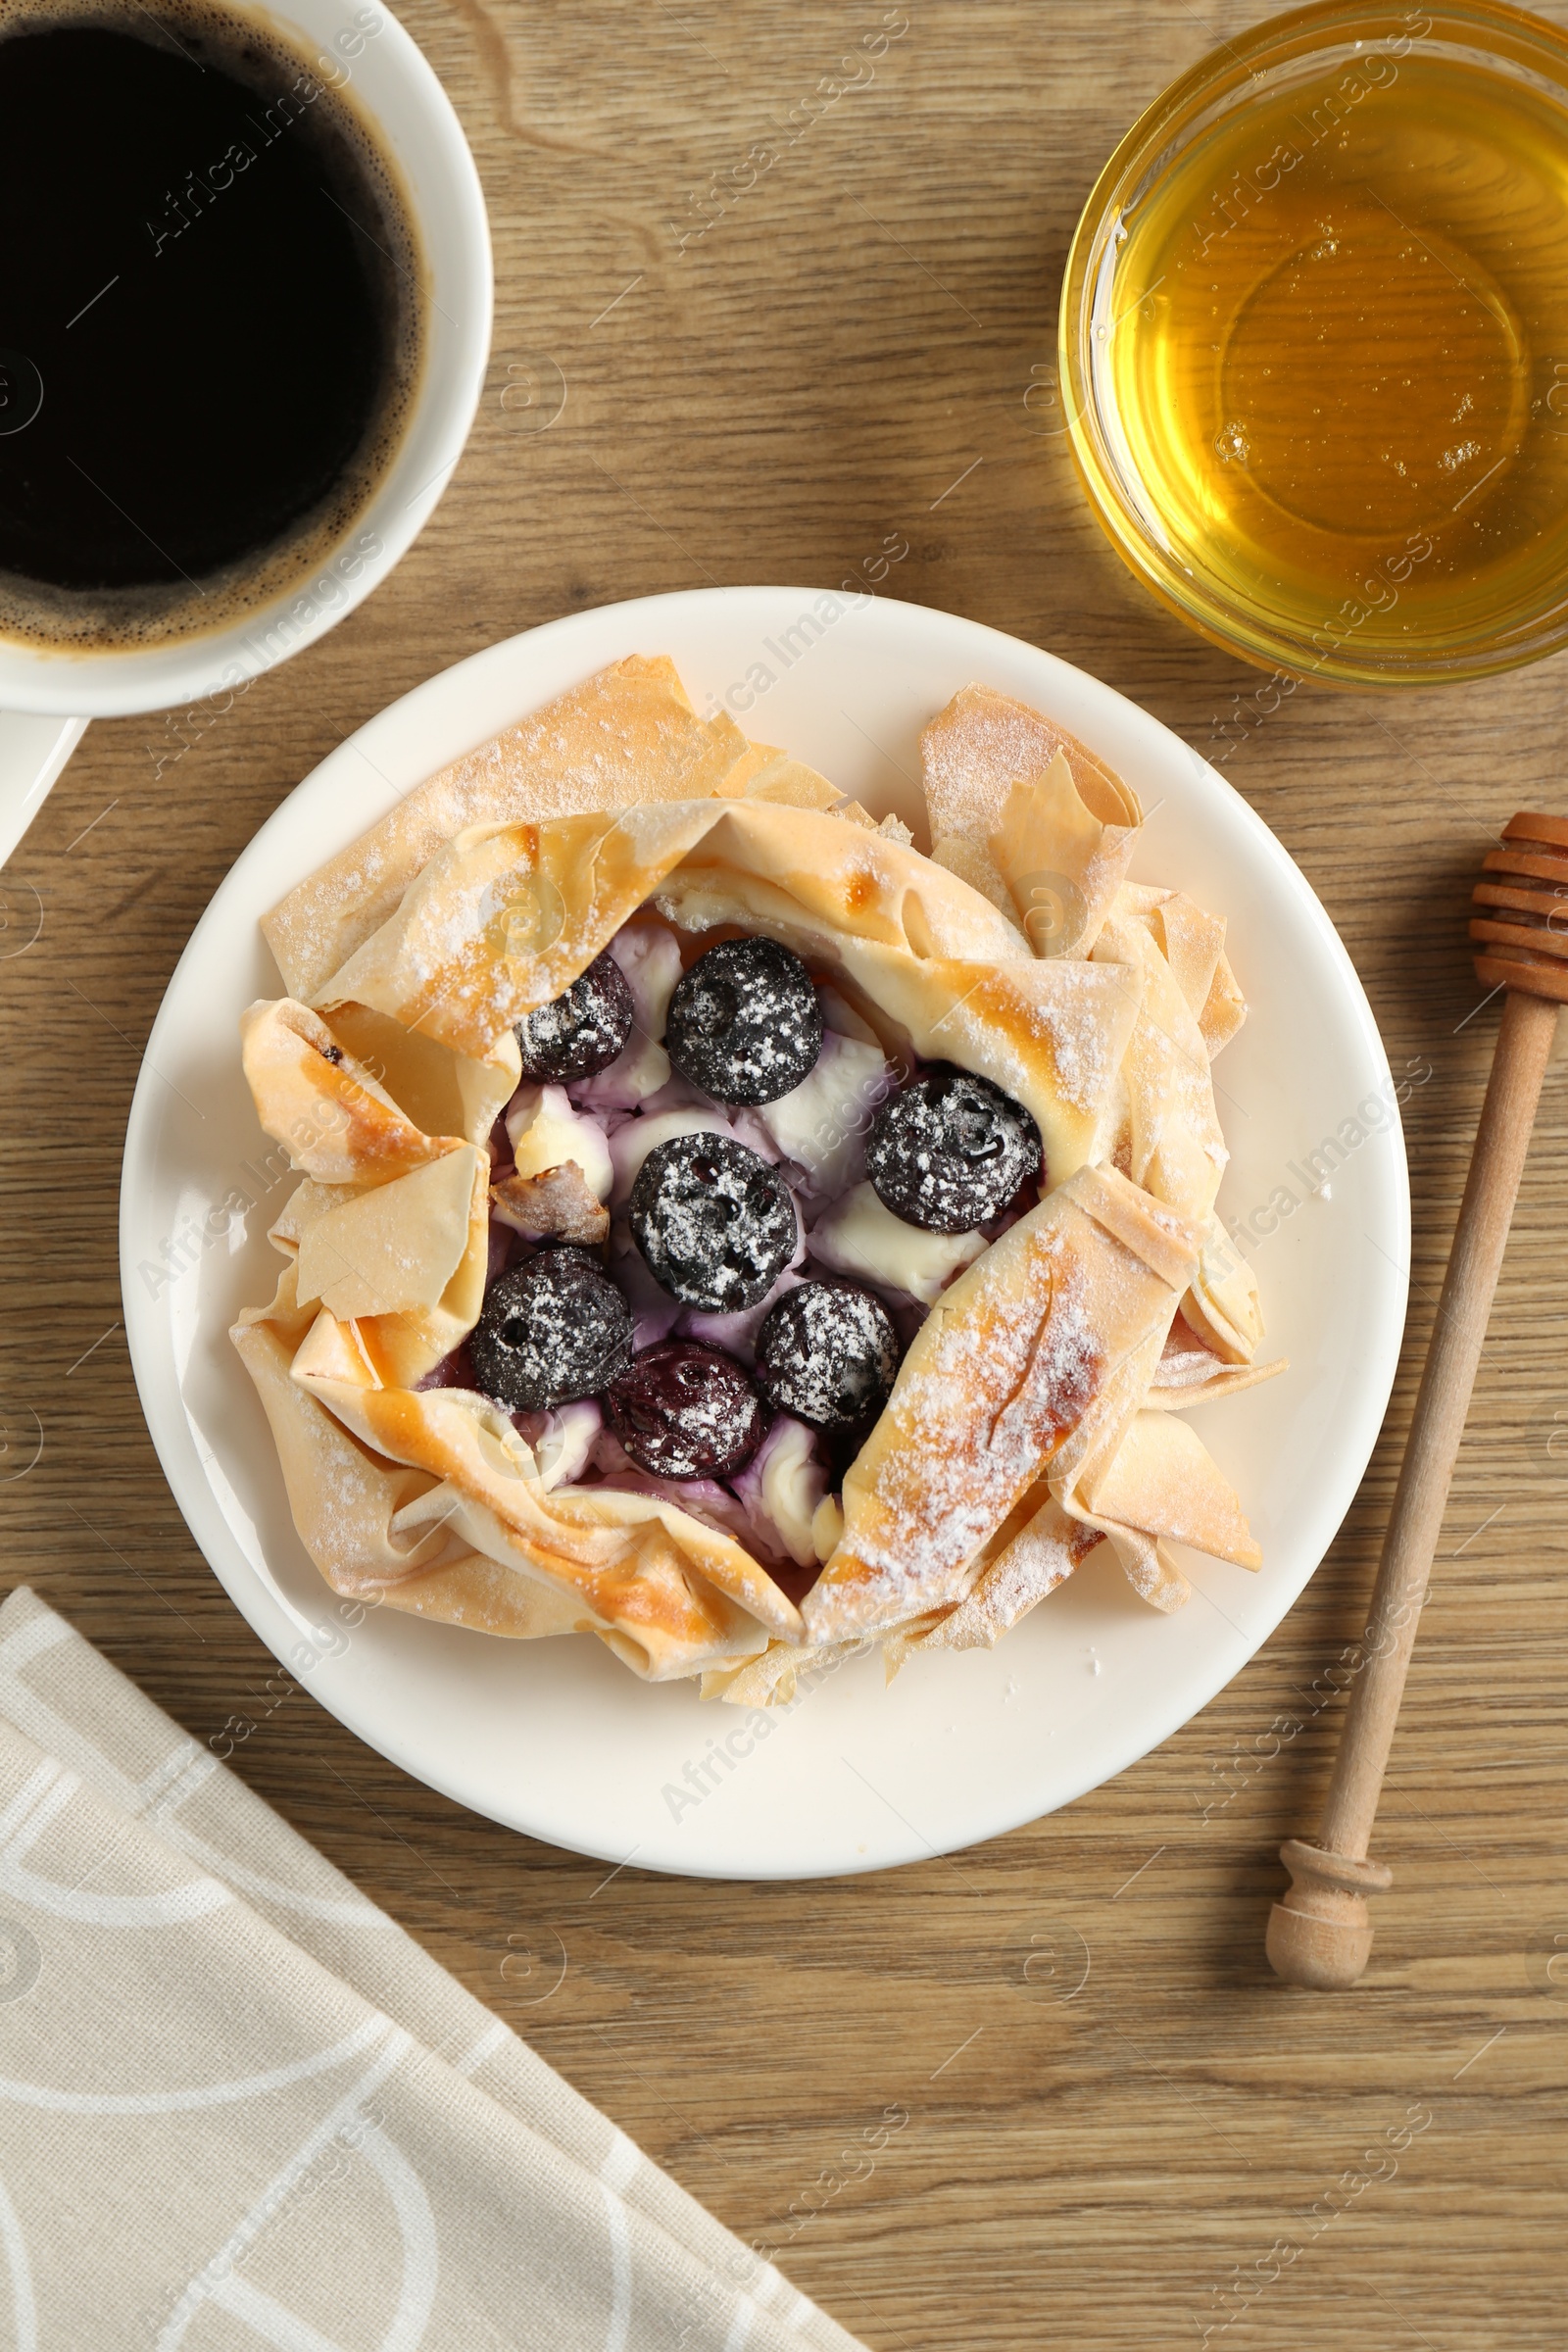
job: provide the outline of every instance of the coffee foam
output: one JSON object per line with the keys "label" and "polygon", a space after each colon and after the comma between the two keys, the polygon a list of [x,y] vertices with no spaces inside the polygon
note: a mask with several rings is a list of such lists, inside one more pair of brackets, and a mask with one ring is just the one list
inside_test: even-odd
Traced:
{"label": "coffee foam", "polygon": [[[389,330],[378,405],[357,452],[329,493],[277,540],[193,582],[119,589],[72,590],[0,569],[0,643],[39,651],[96,653],[163,647],[226,630],[297,591],[296,600],[265,630],[265,644],[331,605],[381,548],[375,533],[353,530],[391,467],[415,411],[426,357],[429,278],[403,174],[349,89],[353,49],[340,56],[298,48],[270,18],[192,0],[6,0],[0,45],[25,32],[89,27],[126,34],[152,47],[174,46],[199,63],[205,58],[272,105],[304,77],[318,93],[309,105],[310,142],[356,219],[372,219],[383,259],[372,267]],[[347,19],[340,34],[364,44],[392,20],[380,6],[368,4]],[[335,86],[323,77],[328,69],[346,77]]]}

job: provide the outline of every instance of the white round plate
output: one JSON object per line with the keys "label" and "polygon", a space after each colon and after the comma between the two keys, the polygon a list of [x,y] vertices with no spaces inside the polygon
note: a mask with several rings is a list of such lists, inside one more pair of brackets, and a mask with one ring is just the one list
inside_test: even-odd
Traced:
{"label": "white round plate", "polygon": [[[150,1038],[127,1131],[121,1206],[125,1323],[140,1396],[166,1474],[198,1544],[258,1635],[342,1723],[413,1775],[500,1823],[617,1864],[724,1878],[806,1877],[878,1868],[967,1845],[1052,1810],[1114,1775],[1180,1727],[1246,1664],[1306,1584],[1352,1499],[1382,1421],[1401,1336],[1408,1261],[1408,1186],[1393,1083],[1372,1015],[1347,954],[1305,879],[1247,803],[1175,735],[1105,686],[1041,651],[964,619],[879,598],[854,604],[807,589],[754,588],[665,595],[571,616],[489,649],[421,686],[336,749],[265,824],[218,891],[184,952]],[[1199,1413],[1198,1427],[1240,1494],[1266,1558],[1261,1574],[1188,1558],[1196,1597],[1172,1618],[1138,1601],[1105,1548],[991,1651],[916,1657],[888,1688],[877,1657],[857,1658],[769,1719],[700,1702],[695,1683],[644,1686],[590,1637],[519,1644],[335,1600],[296,1538],[266,1418],[225,1334],[239,1306],[270,1296],[277,1260],[264,1237],[291,1183],[260,1166],[267,1148],[240,1072],[236,1022],[244,1005],[280,988],[257,921],[283,893],[427,774],[602,666],[632,653],[671,655],[699,710],[729,706],[750,736],[786,747],[877,811],[895,808],[921,831],[917,733],[962,684],[979,680],[1046,710],[1110,760],[1151,811],[1134,877],[1183,888],[1229,920],[1228,945],[1251,1016],[1216,1066],[1217,1099],[1232,1154],[1220,1205],[1244,1223],[1283,1378]]]}

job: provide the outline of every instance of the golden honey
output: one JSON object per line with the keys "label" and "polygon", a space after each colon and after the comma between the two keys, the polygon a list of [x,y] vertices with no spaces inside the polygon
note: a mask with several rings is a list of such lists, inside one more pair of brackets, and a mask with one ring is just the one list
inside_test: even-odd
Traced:
{"label": "golden honey", "polygon": [[[1568,619],[1568,107],[1544,77],[1495,71],[1475,54],[1420,34],[1338,46],[1256,88],[1199,131],[1118,212],[1085,303],[1084,376],[1106,468],[1152,555],[1152,581],[1213,632],[1298,671],[1372,676],[1407,662],[1431,674],[1527,657]],[[1227,605],[1240,627],[1212,627]]]}

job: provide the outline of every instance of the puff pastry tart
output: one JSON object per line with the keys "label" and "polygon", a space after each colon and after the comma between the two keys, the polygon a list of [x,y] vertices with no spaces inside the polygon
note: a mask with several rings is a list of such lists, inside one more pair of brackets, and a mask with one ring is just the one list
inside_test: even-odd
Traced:
{"label": "puff pastry tart", "polygon": [[264,1128],[286,1148],[301,1179],[270,1235],[283,1261],[274,1298],[244,1313],[232,1335],[268,1413],[301,1539],[333,1590],[503,1637],[594,1634],[643,1678],[702,1677],[704,1693],[756,1704],[790,1696],[802,1660],[871,1640],[898,1665],[912,1649],[992,1643],[1103,1541],[1157,1608],[1187,1596],[1171,1544],[1257,1566],[1240,1504],[1179,1410],[1260,1379],[1257,1293],[1213,1213],[1225,1158],[1208,1065],[1244,1016],[1218,920],[1179,894],[1127,882],[1142,814],[1121,781],[1046,718],[978,686],[958,694],[923,736],[931,856],[796,761],[694,711],[669,662],[635,658],[603,672],[428,782],[283,900],[263,926],[289,992],[244,1016],[243,1062]]}

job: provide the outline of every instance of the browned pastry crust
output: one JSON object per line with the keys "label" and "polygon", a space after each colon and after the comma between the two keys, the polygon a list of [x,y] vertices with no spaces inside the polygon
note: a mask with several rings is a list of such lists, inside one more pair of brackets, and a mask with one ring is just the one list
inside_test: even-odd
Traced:
{"label": "browned pastry crust", "polygon": [[[288,1147],[304,1179],[271,1234],[286,1262],[272,1302],[245,1312],[233,1336],[269,1413],[301,1536],[329,1584],[402,1608],[515,1638],[590,1630],[646,1678],[703,1675],[705,1690],[756,1701],[784,1693],[806,1649],[875,1636],[889,1654],[994,1640],[1106,1537],[1141,1592],[1164,1607],[1184,1596],[1171,1541],[1256,1565],[1237,1500],[1174,1408],[1255,1379],[1256,1297],[1212,1215],[1224,1155],[1207,1066],[1241,1012],[1218,923],[1179,895],[1127,884],[1138,804],[1102,763],[1020,705],[969,688],[924,739],[936,857],[925,858],[797,762],[694,714],[667,662],[618,663],[431,780],[284,899],[264,926],[291,994],[246,1014],[244,1063],[265,1128]],[[955,1061],[1004,1086],[1039,1122],[1052,1191],[945,1290],[908,1350],[887,1408],[811,1533],[826,1560],[801,1609],[736,1535],[666,1495],[581,1482],[492,1403],[441,1371],[480,1312],[491,1209],[527,1234],[598,1242],[606,1213],[574,1160],[491,1186],[486,1138],[520,1078],[513,1022],[562,993],[638,909],[650,904],[685,933],[736,928],[785,941],[827,978],[887,1052]]]}

